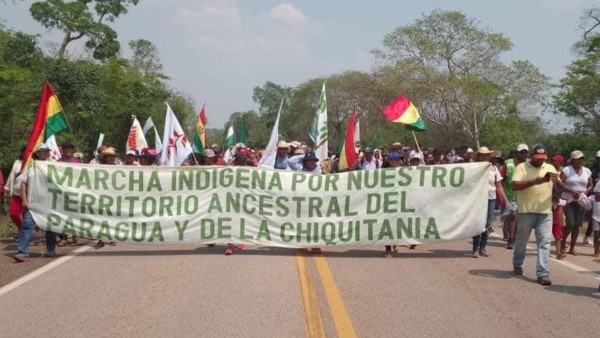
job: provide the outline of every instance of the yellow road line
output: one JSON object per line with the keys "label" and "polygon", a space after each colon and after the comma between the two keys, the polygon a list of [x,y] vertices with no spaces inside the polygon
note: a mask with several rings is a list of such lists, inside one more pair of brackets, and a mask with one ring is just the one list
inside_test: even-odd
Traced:
{"label": "yellow road line", "polygon": [[301,250],[296,250],[296,260],[301,291],[304,309],[307,338],[323,338],[326,336],[321,313],[319,308],[319,304],[315,290],[312,282],[310,276],[307,261]]}
{"label": "yellow road line", "polygon": [[331,313],[333,317],[336,329],[339,337],[348,338],[357,337],[355,330],[340,293],[330,268],[324,256],[317,256],[315,259],[317,269],[322,281]]}

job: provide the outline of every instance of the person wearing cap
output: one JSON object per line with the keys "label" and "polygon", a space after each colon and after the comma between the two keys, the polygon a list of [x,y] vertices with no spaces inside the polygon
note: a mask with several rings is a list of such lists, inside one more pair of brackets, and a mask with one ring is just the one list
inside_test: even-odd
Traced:
{"label": "person wearing cap", "polygon": [[[300,148],[294,150],[294,152],[291,157],[289,157],[287,161],[288,169],[292,170],[293,171],[302,171],[303,167],[302,166],[302,162],[304,158],[305,154],[306,156],[304,149]],[[291,143],[290,146],[291,148]]]}
{"label": "person wearing cap", "polygon": [[124,162],[123,164],[127,166],[138,166],[140,165],[138,161],[139,157],[139,152],[135,149],[129,149],[131,150],[127,150]]}
{"label": "person wearing cap", "polygon": [[423,153],[415,150],[414,150],[410,152],[409,157],[409,166],[417,166],[423,164],[424,164],[424,160]]}
{"label": "person wearing cap", "polygon": [[488,147],[483,146],[478,149],[476,156],[478,162],[483,162],[490,163],[488,171],[488,183],[487,206],[487,214],[485,222],[486,229],[479,235],[473,237],[472,251],[472,255],[474,258],[483,257],[488,257],[490,254],[486,251],[488,240],[488,234],[493,231],[492,228],[492,222],[494,213],[496,206],[496,201],[498,198],[502,205],[505,205],[507,199],[505,195],[501,181],[502,181],[502,177],[496,167],[489,162],[491,162],[493,153]]}
{"label": "person wearing cap", "polygon": [[[19,186],[14,189],[20,189],[21,202],[23,226],[19,239],[18,252],[13,257],[16,262],[26,262],[30,260],[29,255],[29,243],[36,225],[28,206],[28,181],[34,174],[34,170],[33,166],[25,172],[19,175],[15,181]],[[46,257],[56,257],[56,252],[57,234],[49,231],[45,231],[46,249]],[[50,148],[45,144],[40,144],[36,149],[33,156],[35,161],[47,161],[50,157]]]}
{"label": "person wearing cap", "polygon": [[217,155],[213,149],[209,148],[205,150],[203,156],[203,165],[206,166],[213,166],[217,165]]}
{"label": "person wearing cap", "polygon": [[72,163],[82,163],[81,159],[77,157],[74,156],[75,152],[76,152],[76,148],[72,143],[68,142],[64,142],[62,145],[62,156],[60,160],[57,162]]}
{"label": "person wearing cap", "polygon": [[463,145],[455,149],[455,154],[452,158],[450,162],[451,163],[457,163],[456,160],[459,158],[463,159],[461,160],[463,161],[458,163],[471,162],[470,154],[468,153],[469,147],[465,145]]}
{"label": "person wearing cap", "polygon": [[288,168],[288,156],[289,148],[290,148],[288,143],[282,140],[280,141],[279,141],[277,145],[276,156],[275,162],[274,169],[285,170],[289,169]]}
{"label": "person wearing cap", "polygon": [[158,155],[157,151],[155,149],[151,148],[144,148],[142,150],[139,162],[141,166],[157,166],[156,162]]}
{"label": "person wearing cap", "polygon": [[[384,167],[389,168],[398,168],[404,166],[404,154],[401,149],[400,151],[393,151],[388,154],[387,159],[387,163],[384,163]],[[385,245],[385,249],[384,256],[386,258],[392,258],[392,247],[395,253],[399,251],[399,245]]]}
{"label": "person wearing cap", "polygon": [[378,160],[374,158],[374,152],[373,148],[369,147],[366,147],[363,152],[363,157],[358,161],[357,165],[359,169],[364,170],[375,170],[380,168],[380,164]]}
{"label": "person wearing cap", "polygon": [[501,170],[501,175],[503,178],[503,187],[508,200],[502,216],[503,220],[503,231],[504,235],[503,238],[507,241],[506,248],[510,250],[514,248],[516,237],[517,209],[517,194],[513,189],[511,183],[515,168],[521,164],[526,162],[529,154],[529,148],[527,144],[519,144],[516,149],[516,153],[514,153],[512,157],[506,160],[503,170]]}
{"label": "person wearing cap", "polygon": [[548,263],[550,254],[550,246],[552,235],[552,191],[554,183],[563,189],[562,184],[554,167],[546,162],[548,158],[546,148],[542,145],[535,145],[532,150],[529,161],[516,167],[511,182],[513,190],[517,192],[518,211],[516,240],[513,255],[513,272],[517,275],[523,275],[523,265],[526,255],[527,244],[532,230],[535,231],[537,250],[536,274],[538,283],[545,286],[553,284],[549,277]]}
{"label": "person wearing cap", "polygon": [[593,187],[591,170],[583,166],[584,154],[580,150],[576,150],[571,153],[570,160],[570,165],[566,167],[561,171],[560,176],[561,181],[564,182],[564,188],[560,198],[567,201],[563,209],[566,220],[561,246],[561,251],[566,251],[566,241],[569,235],[571,235],[569,254],[573,255],[577,255],[575,249],[579,233],[579,229],[583,224],[585,218],[586,212],[577,202],[581,194],[587,195],[591,192]]}

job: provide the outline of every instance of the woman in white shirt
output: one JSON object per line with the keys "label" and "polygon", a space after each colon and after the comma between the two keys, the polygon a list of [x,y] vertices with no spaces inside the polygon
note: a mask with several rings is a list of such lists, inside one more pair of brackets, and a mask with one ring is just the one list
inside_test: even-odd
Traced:
{"label": "woman in white shirt", "polygon": [[559,176],[565,187],[561,195],[561,199],[567,200],[567,204],[563,208],[566,220],[565,228],[563,230],[563,236],[561,244],[561,251],[566,252],[566,239],[571,233],[571,241],[569,250],[569,254],[573,255],[577,255],[575,248],[580,228],[583,224],[586,212],[577,202],[580,194],[589,194],[593,188],[592,184],[591,171],[583,165],[584,153],[578,150],[571,152],[570,161],[571,165],[564,168]]}

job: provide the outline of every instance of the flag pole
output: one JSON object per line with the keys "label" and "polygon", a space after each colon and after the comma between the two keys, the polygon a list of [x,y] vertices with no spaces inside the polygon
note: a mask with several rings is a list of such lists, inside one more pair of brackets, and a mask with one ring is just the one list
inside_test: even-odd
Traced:
{"label": "flag pole", "polygon": [[421,153],[421,151],[416,135],[414,130],[411,130],[416,146],[419,153]]}

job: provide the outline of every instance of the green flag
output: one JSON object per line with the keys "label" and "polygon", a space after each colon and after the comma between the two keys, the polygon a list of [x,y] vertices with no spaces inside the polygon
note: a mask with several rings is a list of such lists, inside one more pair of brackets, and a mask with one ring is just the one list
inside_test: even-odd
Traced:
{"label": "green flag", "polygon": [[407,124],[406,127],[407,129],[415,131],[422,132],[426,130],[426,127],[425,122],[420,116],[419,119],[415,122],[411,124]]}
{"label": "green flag", "polygon": [[242,118],[240,130],[239,142],[245,144],[246,146],[247,142],[247,133],[248,131],[245,115],[243,115]]}

